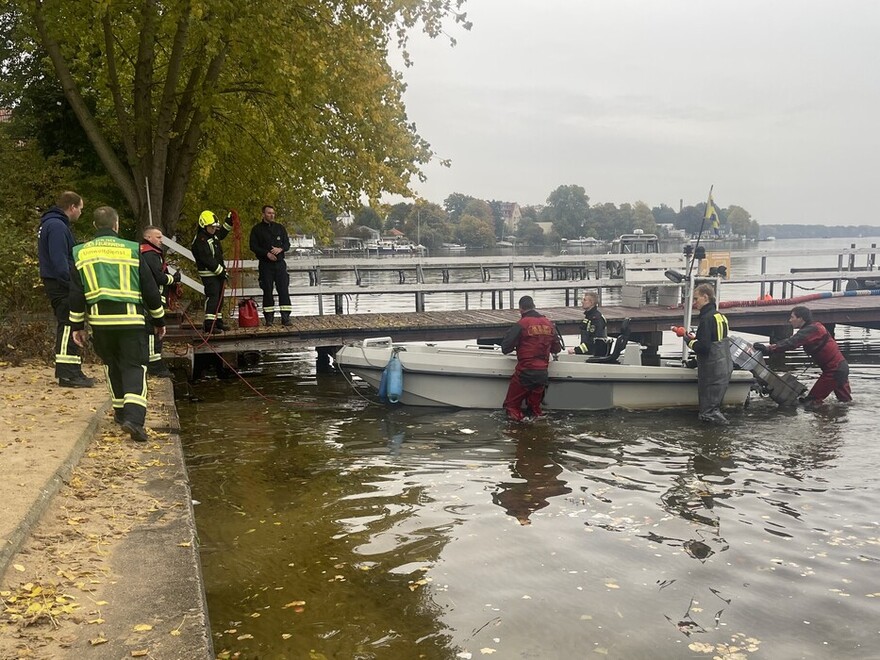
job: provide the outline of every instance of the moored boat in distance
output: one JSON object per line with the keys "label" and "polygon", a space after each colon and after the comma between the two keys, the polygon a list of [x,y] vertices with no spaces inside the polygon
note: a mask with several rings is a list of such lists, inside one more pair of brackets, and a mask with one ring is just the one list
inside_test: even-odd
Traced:
{"label": "moored boat in distance", "polygon": [[441,243],[440,249],[450,252],[462,252],[466,251],[466,246],[460,244],[454,243]]}
{"label": "moored boat in distance", "polygon": [[[408,405],[479,409],[500,409],[517,361],[515,355],[503,355],[499,348],[472,346],[458,348],[433,344],[394,344],[390,337],[368,339],[345,346],[336,353],[339,368],[357,375],[379,392],[384,369],[395,353],[399,359],[403,371],[400,403]],[[543,405],[549,410],[572,411],[591,411],[615,408],[645,410],[680,407],[694,408],[698,406],[697,372],[673,360],[662,366],[641,366],[641,345],[624,340],[625,348],[615,349],[611,356],[590,361],[585,356],[562,353],[549,365],[549,382]],[[744,405],[754,382],[751,372],[734,371],[724,401],[724,405]]]}

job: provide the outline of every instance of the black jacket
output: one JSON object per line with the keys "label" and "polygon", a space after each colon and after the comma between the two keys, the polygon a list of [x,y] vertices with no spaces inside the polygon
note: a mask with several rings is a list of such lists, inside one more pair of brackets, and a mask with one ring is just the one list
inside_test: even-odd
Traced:
{"label": "black jacket", "polygon": [[209,234],[204,228],[199,228],[191,247],[193,255],[200,277],[225,276],[226,271],[221,241],[228,235],[229,230],[226,225],[219,227],[213,235]]}
{"label": "black jacket", "polygon": [[576,354],[590,354],[594,353],[594,342],[596,338],[607,338],[607,322],[598,307],[594,307],[584,312],[584,319],[581,328],[580,344],[573,349]]}
{"label": "black jacket", "polygon": [[688,346],[699,356],[704,356],[709,354],[711,344],[726,338],[729,333],[728,321],[725,316],[718,312],[716,304],[710,302],[701,309],[698,319],[699,322],[695,338],[688,342]]}
{"label": "black jacket", "polygon": [[290,248],[290,242],[288,233],[284,226],[277,222],[268,223],[262,220],[251,229],[249,243],[250,248],[260,261],[271,262],[266,256],[273,248],[278,247],[282,248],[282,253],[277,256],[279,261],[283,259],[286,253]]}

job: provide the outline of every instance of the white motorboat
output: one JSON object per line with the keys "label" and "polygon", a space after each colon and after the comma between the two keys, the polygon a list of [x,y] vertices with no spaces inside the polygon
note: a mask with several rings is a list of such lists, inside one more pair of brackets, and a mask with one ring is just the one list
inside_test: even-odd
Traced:
{"label": "white motorboat", "polygon": [[[345,346],[336,353],[339,368],[358,376],[379,391],[383,372],[395,351],[402,366],[402,388],[399,402],[407,405],[451,407],[473,409],[500,409],[517,361],[515,355],[503,355],[498,347],[467,346],[459,348],[434,344],[394,344],[390,337],[368,339]],[[697,371],[672,360],[662,366],[641,366],[641,345],[629,341],[622,351],[615,350],[611,357],[618,357],[620,362],[587,361],[586,356],[562,354],[549,365],[550,380],[543,406],[549,410],[586,411],[616,408],[638,410],[680,407],[694,408],[698,406]],[[754,382],[752,372],[734,371],[724,401],[725,406],[744,405]]]}

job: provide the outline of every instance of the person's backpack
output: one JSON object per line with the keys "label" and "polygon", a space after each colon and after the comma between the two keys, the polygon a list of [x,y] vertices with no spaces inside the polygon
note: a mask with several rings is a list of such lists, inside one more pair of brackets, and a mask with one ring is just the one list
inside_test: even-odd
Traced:
{"label": "person's backpack", "polygon": [[255,300],[251,298],[242,299],[238,304],[238,325],[240,328],[245,327],[258,327],[260,323],[258,311]]}

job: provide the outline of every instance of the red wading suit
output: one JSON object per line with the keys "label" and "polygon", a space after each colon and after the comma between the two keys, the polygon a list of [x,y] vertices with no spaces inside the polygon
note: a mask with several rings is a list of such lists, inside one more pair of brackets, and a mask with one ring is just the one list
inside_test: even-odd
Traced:
{"label": "red wading suit", "polygon": [[813,321],[805,325],[790,337],[774,345],[769,346],[770,353],[781,352],[803,346],[806,353],[812,357],[822,370],[822,374],[812,387],[807,398],[820,403],[833,391],[838,400],[846,402],[853,400],[848,379],[849,367],[835,340],[821,323]]}
{"label": "red wading suit", "polygon": [[547,318],[533,309],[523,312],[520,320],[508,330],[502,341],[502,353],[508,354],[515,350],[517,354],[517,365],[513,374],[503,406],[510,418],[519,422],[524,416],[521,404],[525,401],[532,416],[542,416],[541,403],[548,380],[548,369],[551,352],[555,354],[561,352],[561,344],[554,324]]}

